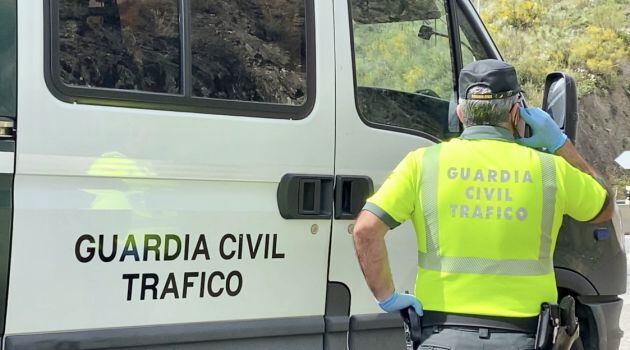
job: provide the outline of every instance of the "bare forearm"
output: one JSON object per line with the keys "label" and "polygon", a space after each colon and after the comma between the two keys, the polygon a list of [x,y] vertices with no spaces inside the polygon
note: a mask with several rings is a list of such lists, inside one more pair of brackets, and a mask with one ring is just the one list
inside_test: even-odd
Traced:
{"label": "bare forearm", "polygon": [[390,269],[387,251],[384,239],[384,235],[387,230],[386,225],[384,228],[365,223],[365,215],[373,215],[364,211],[357,221],[353,235],[355,248],[361,268],[367,283],[370,289],[377,300],[382,300],[388,297],[394,290],[394,285]]}
{"label": "bare forearm", "polygon": [[377,300],[382,300],[388,297],[394,290],[385,243],[383,239],[361,238],[361,235],[355,235],[355,247],[361,268],[365,277],[367,284]]}
{"label": "bare forearm", "polygon": [[575,147],[571,141],[567,140],[563,146],[556,151],[556,155],[560,156],[563,158],[573,166],[597,179],[601,179],[602,178],[600,174],[580,155]]}
{"label": "bare forearm", "polygon": [[578,169],[590,175],[600,183],[606,190],[608,194],[607,200],[602,211],[592,222],[595,223],[600,223],[609,220],[612,216],[614,208],[614,196],[601,175],[579,154],[570,140],[567,140],[563,146],[556,151],[556,154],[564,158],[565,160]]}

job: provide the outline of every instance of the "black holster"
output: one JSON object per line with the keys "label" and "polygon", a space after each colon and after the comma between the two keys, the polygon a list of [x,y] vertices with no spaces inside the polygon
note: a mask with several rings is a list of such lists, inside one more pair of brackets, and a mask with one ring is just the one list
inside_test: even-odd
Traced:
{"label": "black holster", "polygon": [[414,307],[408,307],[408,308],[400,310],[400,312],[404,322],[406,341],[409,349],[409,344],[415,350],[419,348],[422,338],[422,319],[415,311]]}
{"label": "black holster", "polygon": [[569,350],[572,346],[579,336],[579,326],[577,318],[575,314],[575,302],[574,298],[570,296],[566,296],[557,304],[544,303],[541,307],[541,312],[539,316],[535,344],[537,350]]}

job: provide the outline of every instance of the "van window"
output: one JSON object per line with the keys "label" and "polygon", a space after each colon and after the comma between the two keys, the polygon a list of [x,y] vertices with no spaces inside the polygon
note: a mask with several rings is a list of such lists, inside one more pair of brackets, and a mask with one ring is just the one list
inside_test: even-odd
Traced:
{"label": "van window", "polygon": [[192,63],[193,95],[199,97],[241,100],[293,105],[303,105],[306,98],[306,66],[305,7],[303,1],[271,1],[265,0],[239,1],[196,0],[191,2],[192,10]]}
{"label": "van window", "polygon": [[[391,126],[413,130],[435,139],[446,139],[448,132],[449,103],[454,92],[453,81],[454,77],[445,11],[440,2],[424,1],[415,3],[431,5],[429,9],[418,9],[418,20],[408,20],[392,23],[385,19],[394,17],[387,14],[378,17],[373,11],[364,16],[367,6],[371,6],[371,2],[360,0],[352,0],[354,56],[357,108],[360,115],[366,122],[386,127]],[[385,5],[377,9],[388,9]],[[376,19],[372,24],[369,19]]]}
{"label": "van window", "polygon": [[176,94],[180,92],[180,42],[178,0],[136,0],[130,1],[92,0],[86,1],[64,0],[59,2],[59,61],[61,68],[61,80],[68,85],[128,90],[135,90]]}
{"label": "van window", "polygon": [[314,104],[315,82],[314,0],[292,0],[280,1],[258,0],[236,1],[196,0],[53,0],[44,2],[51,15],[46,18],[50,45],[46,47],[49,60],[46,65],[47,85],[59,99],[69,102],[143,108],[188,111],[274,118],[301,119],[309,114]]}
{"label": "van window", "polygon": [[7,117],[16,118],[17,106],[17,33],[17,0],[13,1],[0,1],[0,22],[3,28],[0,34],[0,117]]}

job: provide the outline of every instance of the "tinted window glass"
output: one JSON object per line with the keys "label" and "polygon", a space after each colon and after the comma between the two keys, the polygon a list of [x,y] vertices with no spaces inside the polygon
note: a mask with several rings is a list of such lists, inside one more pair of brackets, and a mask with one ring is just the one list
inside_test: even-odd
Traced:
{"label": "tinted window glass", "polygon": [[211,98],[293,105],[303,105],[306,99],[306,54],[305,31],[305,8],[303,0],[237,0],[227,1],[205,0],[192,0],[191,4],[192,8],[192,88],[194,96]]}
{"label": "tinted window glass", "polygon": [[180,42],[178,0],[60,0],[59,5],[59,59],[62,82],[68,85],[166,93],[180,93]]}
{"label": "tinted window glass", "polygon": [[0,22],[3,28],[0,32],[0,82],[2,82],[0,86],[0,116],[16,118],[17,89],[17,39],[16,30],[17,1],[0,1]]}
{"label": "tinted window glass", "polygon": [[[428,18],[412,21],[385,23],[380,19],[374,23],[370,23],[358,17],[353,21],[354,45],[358,111],[363,118],[370,122],[407,128],[423,132],[441,139],[445,138],[448,131],[449,102],[453,93],[453,72],[445,11],[440,2],[423,1],[427,8],[425,12],[418,8],[418,13],[425,14]],[[353,14],[361,13],[361,1],[353,1]],[[381,18],[372,12],[370,18]],[[385,11],[388,7],[373,7]],[[392,18],[384,14],[383,18]]]}

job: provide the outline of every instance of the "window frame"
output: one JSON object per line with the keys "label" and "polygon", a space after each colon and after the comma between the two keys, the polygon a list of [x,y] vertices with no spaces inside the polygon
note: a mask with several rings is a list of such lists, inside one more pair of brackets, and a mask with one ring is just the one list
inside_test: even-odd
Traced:
{"label": "window frame", "polygon": [[[401,133],[408,134],[421,137],[437,143],[444,141],[440,139],[436,136],[426,132],[394,125],[381,124],[373,122],[365,118],[362,114],[359,107],[357,74],[355,54],[355,49],[352,7],[352,0],[347,0],[349,28],[351,49],[352,71],[353,75],[354,97],[354,103],[357,114],[363,123],[372,128],[391,131]],[[456,63],[452,56],[456,49],[453,41],[451,35],[449,35],[449,41],[451,60],[451,70],[453,77],[457,76],[458,70]],[[449,32],[450,33],[453,22],[450,5],[444,7],[447,20],[447,24]],[[456,85],[453,86],[454,92],[456,94]],[[446,1],[445,4],[450,2]]]}
{"label": "window frame", "polygon": [[[503,61],[503,58],[498,49],[495,42],[490,35],[478,12],[470,2],[465,0],[456,0],[456,8],[453,9],[455,24],[458,29],[462,28],[459,21],[463,20],[467,21],[474,33],[479,37],[487,56],[499,60]],[[458,76],[463,66],[463,60],[461,52],[461,43],[458,48],[460,51],[460,61],[462,62],[462,66],[458,67]],[[460,13],[466,18],[460,19],[459,14]],[[458,41],[462,41],[459,37],[459,30],[458,33]]]}
{"label": "window frame", "polygon": [[[457,101],[459,97],[458,82],[459,73],[463,67],[463,61],[461,49],[460,26],[458,12],[462,13],[466,18],[471,28],[479,38],[488,56],[499,60],[503,59],[494,41],[487,30],[477,11],[469,1],[465,0],[447,0],[443,3],[446,14],[449,37],[449,41],[453,82],[453,93]],[[356,69],[355,50],[353,20],[352,11],[352,0],[347,0],[352,65],[354,89],[355,108],[359,117],[363,123],[370,127],[374,128],[419,136],[438,143],[443,141],[436,136],[422,131],[398,126],[375,123],[365,118],[360,111],[357,91],[358,87]]]}
{"label": "window frame", "polygon": [[298,106],[259,102],[196,97],[192,95],[192,61],[191,38],[191,11],[189,0],[178,0],[180,44],[180,94],[159,93],[146,91],[88,87],[67,85],[61,79],[61,65],[59,59],[59,0],[43,0],[44,6],[44,71],[46,86],[55,97],[63,102],[92,105],[199,113],[262,118],[298,120],[308,117],[313,110],[316,98],[316,48],[314,0],[303,0],[305,5],[306,75],[306,99],[303,105]]}

